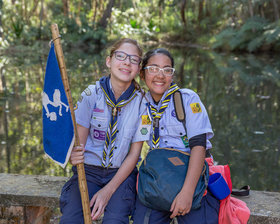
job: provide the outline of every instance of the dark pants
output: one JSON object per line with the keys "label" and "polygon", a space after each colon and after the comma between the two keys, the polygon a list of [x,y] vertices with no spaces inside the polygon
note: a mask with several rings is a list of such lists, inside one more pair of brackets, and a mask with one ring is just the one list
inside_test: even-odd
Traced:
{"label": "dark pants", "polygon": [[[205,195],[202,199],[200,208],[195,210],[193,209],[187,214],[183,216],[177,216],[178,223],[181,224],[218,224],[218,219],[220,203],[216,198],[209,194]],[[149,208],[145,207],[140,201],[137,196],[135,211],[133,217],[134,221],[133,224],[144,224],[147,219],[147,215],[149,211]],[[171,221],[170,216],[172,213],[168,212],[164,212],[156,210],[152,210],[149,217],[149,224],[170,224]]]}
{"label": "dark pants", "polygon": [[[112,196],[107,205],[104,212],[103,223],[106,224],[129,224],[129,218],[134,208],[136,193],[135,187],[136,183],[137,169],[135,169],[128,177],[119,187],[116,191]],[[72,169],[74,173],[70,180],[66,183],[62,189],[60,200],[60,208],[62,215],[60,220],[60,224],[83,224],[84,222],[81,200],[78,183],[77,169],[74,166]],[[91,199],[95,193],[106,185],[114,176],[118,170],[114,168],[112,169],[107,169],[102,167],[86,165],[85,163],[85,169],[88,188],[89,195],[89,199]]]}

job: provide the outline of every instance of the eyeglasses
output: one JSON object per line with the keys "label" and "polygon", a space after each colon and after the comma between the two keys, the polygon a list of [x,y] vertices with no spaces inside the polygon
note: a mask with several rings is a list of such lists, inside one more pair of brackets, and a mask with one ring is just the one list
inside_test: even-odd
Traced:
{"label": "eyeglasses", "polygon": [[157,66],[146,66],[148,67],[144,67],[144,69],[147,69],[150,75],[156,75],[160,73],[161,70],[163,74],[163,75],[168,76],[172,76],[174,74],[175,70],[175,68],[168,67],[164,68],[161,68]]}
{"label": "eyeglasses", "polygon": [[124,52],[120,51],[115,51],[114,54],[116,59],[120,61],[125,61],[127,58],[128,56],[129,58],[130,63],[137,65],[139,65],[141,61],[141,58],[139,56],[135,55],[130,55]]}

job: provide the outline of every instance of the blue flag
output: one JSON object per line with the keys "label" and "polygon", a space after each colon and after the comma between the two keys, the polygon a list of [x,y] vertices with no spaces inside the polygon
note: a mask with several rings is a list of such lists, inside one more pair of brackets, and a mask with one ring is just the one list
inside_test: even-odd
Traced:
{"label": "blue flag", "polygon": [[43,112],[42,114],[43,118],[43,144],[45,152],[49,157],[57,163],[64,168],[68,162],[69,158],[74,142],[74,129],[67,97],[64,88],[58,63],[56,57],[53,43],[52,43],[47,62],[45,77],[44,87],[44,91],[42,96]]}

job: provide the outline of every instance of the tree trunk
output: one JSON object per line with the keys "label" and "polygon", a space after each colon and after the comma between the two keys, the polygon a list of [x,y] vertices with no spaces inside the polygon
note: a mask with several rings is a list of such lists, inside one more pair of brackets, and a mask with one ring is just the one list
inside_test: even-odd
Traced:
{"label": "tree trunk", "polygon": [[237,22],[236,24],[236,19],[235,16],[236,18],[235,12],[234,1],[232,0],[230,2],[232,12],[231,17],[232,21],[236,26]]}
{"label": "tree trunk", "polygon": [[63,4],[63,12],[65,17],[68,18],[69,11],[69,7],[68,0],[62,0]]}
{"label": "tree trunk", "polygon": [[186,27],[187,23],[186,25],[185,13],[186,3],[187,5],[187,0],[182,0],[181,3],[181,18],[184,24],[185,29]]}
{"label": "tree trunk", "polygon": [[108,20],[111,16],[112,8],[114,6],[115,0],[110,0],[105,11],[104,12],[102,17],[98,23],[99,25],[99,27],[106,29],[106,28],[108,24]]}
{"label": "tree trunk", "polygon": [[251,0],[248,0],[248,5],[250,17],[253,17],[254,16],[253,5]]}
{"label": "tree trunk", "polygon": [[276,0],[272,0],[274,12],[275,17],[275,21],[279,20],[279,11],[278,4]]}
{"label": "tree trunk", "polygon": [[28,19],[27,23],[29,21],[30,23],[30,17],[33,16],[33,15],[36,11],[39,1],[40,0],[34,0],[33,2],[33,6],[31,10],[29,12],[27,16],[27,21]]}
{"label": "tree trunk", "polygon": [[23,7],[24,7],[23,11],[23,15],[24,21],[28,21],[28,16],[27,9],[28,7],[27,0],[23,0],[22,8]]}
{"label": "tree trunk", "polygon": [[262,18],[265,18],[264,10],[263,9],[263,5],[259,5],[259,13],[260,13]]}
{"label": "tree trunk", "polygon": [[2,12],[3,4],[3,0],[0,0],[0,37],[1,41],[3,41],[3,37],[2,22]]}
{"label": "tree trunk", "polygon": [[44,0],[41,0],[41,4],[40,15],[40,19],[39,17],[40,21],[40,23],[39,36],[38,34],[40,40],[41,38],[41,32],[43,24],[42,26],[42,24],[44,12]]}
{"label": "tree trunk", "polygon": [[98,6],[98,1],[97,0],[93,0],[92,3],[93,17],[92,19],[93,23],[94,25],[96,21],[97,10]]}
{"label": "tree trunk", "polygon": [[158,5],[159,15],[161,21],[162,12],[164,7],[164,0],[159,0]]}
{"label": "tree trunk", "polygon": [[197,89],[197,93],[200,95],[202,92],[202,87],[203,86],[202,82],[203,84],[202,79],[203,81],[202,76],[199,68],[200,66],[199,59],[198,55],[195,60],[196,62],[197,69],[196,70]]}
{"label": "tree trunk", "polygon": [[5,96],[6,96],[5,99],[4,114],[3,118],[4,122],[4,129],[5,137],[6,145],[5,143],[6,149],[6,154],[7,170],[9,174],[11,172],[10,165],[10,149],[9,134],[9,127],[8,123],[9,121],[8,117],[9,103],[7,96],[7,90],[6,81],[4,73],[4,67],[1,67],[0,71],[0,75],[2,86],[0,90],[2,89]]}
{"label": "tree trunk", "polygon": [[201,20],[203,19],[203,10],[204,0],[199,0],[199,4],[198,17],[198,23],[200,27]]}
{"label": "tree trunk", "polygon": [[209,0],[205,0],[205,5],[206,9],[205,7],[206,12],[206,16],[209,17],[211,17],[211,11],[210,6],[211,8],[211,1]]}

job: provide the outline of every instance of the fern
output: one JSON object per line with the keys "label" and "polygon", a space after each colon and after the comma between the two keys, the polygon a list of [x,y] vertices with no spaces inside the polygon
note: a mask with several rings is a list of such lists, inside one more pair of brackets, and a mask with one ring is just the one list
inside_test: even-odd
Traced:
{"label": "fern", "polygon": [[242,32],[248,32],[246,31],[252,32],[252,30],[255,32],[259,31],[263,31],[265,26],[268,25],[267,19],[266,21],[264,18],[257,17],[253,17],[249,19],[243,24],[243,25],[240,30]]}
{"label": "fern", "polygon": [[213,49],[218,48],[222,46],[228,45],[228,41],[236,35],[236,31],[232,28],[228,28],[224,30],[217,35],[215,36],[216,40],[214,44],[213,45]]}
{"label": "fern", "polygon": [[271,44],[272,43],[280,40],[280,27],[272,27],[274,28],[265,31],[264,33],[265,41],[267,44]]}
{"label": "fern", "polygon": [[264,42],[265,37],[264,36],[260,36],[250,41],[247,48],[249,52],[252,52],[256,50],[260,47],[261,47]]}
{"label": "fern", "polygon": [[257,17],[252,17],[245,22],[239,30],[231,28],[228,28],[219,33],[216,37],[216,41],[213,46],[214,49],[220,47],[226,48],[226,49],[230,48],[230,50],[245,50],[251,52],[255,51],[262,47],[265,44],[271,44],[275,46],[280,46],[280,30],[279,21],[275,23],[271,23],[269,24],[267,20],[263,18]]}

